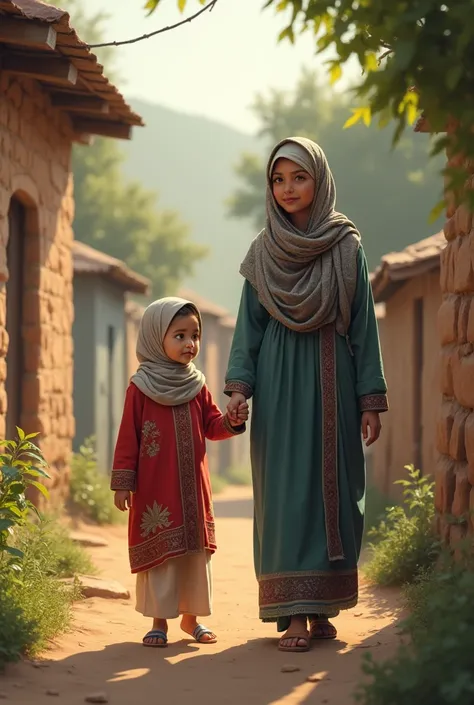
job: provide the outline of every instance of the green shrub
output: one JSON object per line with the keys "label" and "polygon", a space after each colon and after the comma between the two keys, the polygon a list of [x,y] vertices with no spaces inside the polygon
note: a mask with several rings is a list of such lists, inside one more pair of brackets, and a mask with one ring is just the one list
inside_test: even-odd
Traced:
{"label": "green shrub", "polygon": [[22,607],[17,589],[17,584],[14,580],[14,573],[11,569],[0,573],[0,671],[8,663],[17,661],[38,639],[38,627],[36,622],[26,616]]}
{"label": "green shrub", "polygon": [[71,464],[70,496],[71,508],[84,517],[102,525],[106,524],[123,523],[127,521],[127,514],[118,511],[114,505],[113,494],[110,488],[110,481],[108,476],[100,472],[97,465],[97,458],[93,437],[85,440],[78,453],[73,454]]}
{"label": "green shrub", "polygon": [[403,506],[390,507],[378,527],[369,532],[370,544],[369,548],[371,556],[365,569],[368,579],[380,585],[401,585],[415,580],[420,573],[434,564],[439,556],[440,544],[433,531],[434,507],[434,484],[427,478],[422,477],[419,471],[412,466],[406,466],[409,479],[397,481],[404,487],[404,497]]}
{"label": "green shrub", "polygon": [[79,574],[93,574],[96,569],[89,554],[79,545],[74,542],[69,536],[67,529],[59,524],[56,518],[50,517],[36,523],[29,523],[19,529],[15,538],[15,545],[22,550],[27,561],[37,560],[44,574],[61,578],[69,578]]}
{"label": "green shrub", "polygon": [[243,466],[232,466],[226,469],[223,475],[228,484],[236,486],[246,486],[251,485],[252,481],[251,470],[250,466],[241,465]]}
{"label": "green shrub", "polygon": [[37,512],[36,508],[30,500],[26,498],[26,493],[29,488],[35,488],[48,498],[48,492],[41,480],[49,478],[45,470],[47,464],[40,450],[32,441],[38,434],[25,435],[22,429],[17,428],[18,440],[10,440],[0,441],[0,447],[4,449],[0,456],[0,573],[10,569],[17,571],[21,570],[22,553],[20,549],[11,545],[11,539],[15,529],[25,524],[28,520],[32,511]]}
{"label": "green shrub", "polygon": [[356,700],[365,705],[449,705],[471,705],[474,701],[474,605],[474,573],[471,566],[446,560],[439,570],[426,570],[420,573],[416,581],[406,589],[406,604],[413,611],[403,627],[409,642],[400,647],[394,657],[382,663],[376,663],[369,656],[364,665],[364,671],[370,678],[369,682],[360,687]]}

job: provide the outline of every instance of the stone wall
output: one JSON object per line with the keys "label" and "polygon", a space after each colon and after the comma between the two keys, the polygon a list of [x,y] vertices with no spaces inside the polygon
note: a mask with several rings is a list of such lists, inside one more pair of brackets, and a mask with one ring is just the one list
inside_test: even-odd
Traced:
{"label": "stone wall", "polygon": [[69,471],[68,467],[74,430],[72,398],[73,371],[72,326],[73,317],[71,244],[73,239],[72,223],[73,217],[72,177],[70,173],[71,139],[69,123],[58,111],[52,108],[46,95],[35,82],[16,80],[0,72],[0,436],[4,437],[7,406],[5,386],[8,337],[6,330],[6,295],[5,284],[8,278],[6,251],[8,239],[8,211],[11,198],[15,196],[27,209],[26,229],[25,288],[23,303],[24,375],[23,379],[21,424],[27,432],[40,431],[39,443],[51,467],[53,496],[59,499],[67,492]]}
{"label": "stone wall", "polygon": [[[436,475],[436,504],[438,529],[444,540],[454,548],[467,534],[474,532],[474,470],[474,242],[473,215],[463,206],[455,208],[448,194],[447,220],[445,232],[448,243],[441,257],[441,286],[443,299],[438,318],[441,347],[441,388],[443,399],[437,434],[437,448],[440,454]],[[450,158],[450,165],[456,165],[458,158]],[[452,522],[454,516],[457,522]]]}

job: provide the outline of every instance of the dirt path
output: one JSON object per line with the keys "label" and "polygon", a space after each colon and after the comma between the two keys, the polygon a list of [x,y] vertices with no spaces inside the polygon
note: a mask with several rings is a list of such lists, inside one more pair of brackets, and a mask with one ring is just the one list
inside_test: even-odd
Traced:
{"label": "dirt path", "polygon": [[[271,625],[262,625],[257,618],[257,596],[251,556],[252,522],[252,507],[248,491],[233,492],[216,501],[219,549],[214,562],[215,590],[214,617],[205,621],[218,633],[219,643],[212,646],[198,646],[183,639],[176,623],[170,624],[170,646],[167,650],[145,649],[139,643],[149,624],[134,609],[133,601],[90,599],[77,605],[74,631],[59,640],[45,656],[45,667],[40,669],[27,662],[13,667],[0,680],[0,689],[9,702],[19,705],[51,705],[55,702],[71,705],[83,705],[85,696],[96,691],[106,692],[111,705],[149,704],[182,705],[189,703],[212,705],[242,704],[249,705],[315,705],[325,703],[343,705],[351,703],[354,686],[360,681],[360,661],[370,647],[377,658],[389,656],[397,644],[396,625],[397,601],[394,592],[375,593],[363,585],[360,606],[335,620],[339,633],[339,641],[320,643],[307,654],[282,654],[276,650],[275,632]],[[109,541],[108,548],[91,549],[102,576],[118,579],[133,591],[134,581],[128,570],[124,527],[94,531]],[[288,664],[298,665],[301,670],[294,673],[281,673],[281,667]],[[315,683],[306,681],[309,675],[319,674],[320,680]],[[56,696],[47,694],[48,689],[57,692]]]}

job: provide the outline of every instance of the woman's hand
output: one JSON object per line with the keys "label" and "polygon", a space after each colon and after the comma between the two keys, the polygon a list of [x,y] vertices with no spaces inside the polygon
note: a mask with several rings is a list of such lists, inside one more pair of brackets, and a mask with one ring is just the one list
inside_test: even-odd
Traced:
{"label": "woman's hand", "polygon": [[114,500],[115,506],[121,511],[126,511],[130,508],[131,502],[131,492],[128,490],[115,490]]}
{"label": "woman's hand", "polygon": [[380,436],[381,428],[380,416],[378,412],[372,411],[365,411],[362,415],[362,432],[365,443],[367,447],[371,446]]}
{"label": "woman's hand", "polygon": [[[227,411],[229,418],[230,422],[237,422],[239,417],[238,416],[238,411],[240,406],[247,403],[245,396],[239,392],[233,392],[230,400],[227,406]],[[235,425],[240,425],[238,424],[232,424]]]}

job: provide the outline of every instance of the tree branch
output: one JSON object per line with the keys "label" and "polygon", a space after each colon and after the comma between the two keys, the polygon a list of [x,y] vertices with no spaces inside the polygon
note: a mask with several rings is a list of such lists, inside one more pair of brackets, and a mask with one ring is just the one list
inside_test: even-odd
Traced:
{"label": "tree branch", "polygon": [[185,19],[173,24],[144,35],[130,39],[121,41],[114,41],[87,45],[87,48],[90,49],[128,45],[136,43],[140,41],[145,40],[166,32],[170,31],[191,22],[207,11],[212,11],[219,0],[210,0],[210,2],[194,14]]}

